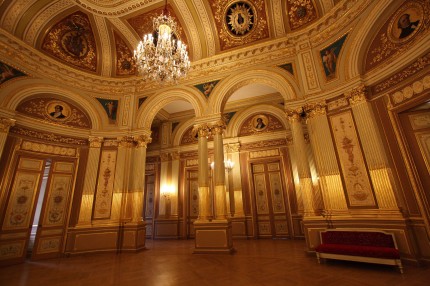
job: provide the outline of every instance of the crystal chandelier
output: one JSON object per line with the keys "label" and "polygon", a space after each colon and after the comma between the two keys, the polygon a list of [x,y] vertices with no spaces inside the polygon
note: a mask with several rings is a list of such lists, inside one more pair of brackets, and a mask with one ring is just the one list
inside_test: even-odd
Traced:
{"label": "crystal chandelier", "polygon": [[173,18],[167,14],[167,0],[166,0],[164,9],[161,15],[153,19],[153,24],[154,34],[145,34],[143,40],[138,45],[137,50],[133,51],[136,62],[138,71],[144,80],[152,80],[160,82],[175,82],[180,78],[185,77],[190,67],[190,62],[188,57],[187,48],[177,37],[176,32],[177,25]]}

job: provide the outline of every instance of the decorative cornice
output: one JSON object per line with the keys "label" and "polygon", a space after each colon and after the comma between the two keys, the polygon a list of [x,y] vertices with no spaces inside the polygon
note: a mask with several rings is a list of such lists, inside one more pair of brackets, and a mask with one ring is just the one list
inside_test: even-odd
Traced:
{"label": "decorative cornice", "polygon": [[140,9],[148,6],[159,1],[155,0],[143,0],[145,1],[137,0],[132,1],[128,0],[105,0],[107,1],[99,0],[76,0],[74,1],[84,9],[96,15],[102,15],[106,17],[113,17],[124,16],[136,11]]}
{"label": "decorative cornice", "polygon": [[53,145],[49,144],[45,144],[36,142],[27,141],[23,141],[21,145],[21,149],[35,152],[40,153],[44,153],[58,155],[70,157],[75,157],[78,153],[76,148],[70,148]]}

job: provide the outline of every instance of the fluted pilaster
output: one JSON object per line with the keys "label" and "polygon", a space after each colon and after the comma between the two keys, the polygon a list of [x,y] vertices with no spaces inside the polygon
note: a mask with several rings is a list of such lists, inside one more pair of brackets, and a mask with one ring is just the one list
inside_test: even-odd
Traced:
{"label": "fluted pilaster", "polygon": [[86,225],[91,224],[92,216],[92,211],[96,186],[98,171],[101,148],[103,141],[103,137],[89,137],[89,150],[85,176],[82,196],[80,210],[79,214],[78,225]]}
{"label": "fluted pilaster", "polygon": [[306,112],[308,117],[307,122],[311,145],[319,178],[319,183],[324,203],[324,211],[327,213],[333,214],[333,212],[343,213],[347,212],[347,206],[340,173],[336,157],[335,150],[331,136],[329,136],[330,132],[329,124],[326,113],[326,107],[325,103],[319,103],[317,104],[310,104],[306,106]]}
{"label": "fluted pilaster", "polygon": [[398,209],[394,193],[395,187],[392,171],[389,165],[386,153],[383,147],[384,145],[376,123],[376,120],[372,108],[371,103],[367,101],[367,91],[365,85],[361,85],[345,95],[349,101],[352,109],[365,156],[371,179],[375,192],[379,208],[388,210]]}
{"label": "fluted pilaster", "polygon": [[9,131],[10,127],[14,126],[16,121],[16,120],[8,118],[0,118],[0,157],[1,159],[2,154],[5,144]]}

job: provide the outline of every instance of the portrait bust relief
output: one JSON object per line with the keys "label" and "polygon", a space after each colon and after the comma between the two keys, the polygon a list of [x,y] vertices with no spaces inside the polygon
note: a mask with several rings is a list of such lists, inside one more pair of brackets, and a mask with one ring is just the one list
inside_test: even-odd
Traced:
{"label": "portrait bust relief", "polygon": [[66,103],[62,101],[56,100],[52,100],[54,101],[49,101],[46,105],[46,116],[50,119],[56,121],[63,121],[67,119],[71,112],[71,110],[70,106]]}
{"label": "portrait bust relief", "polygon": [[268,124],[268,120],[267,116],[260,114],[253,117],[251,123],[255,131],[261,131],[267,128]]}
{"label": "portrait bust relief", "polygon": [[409,40],[418,32],[422,25],[423,19],[423,8],[419,3],[415,2],[409,2],[404,5],[395,13],[390,22],[388,28],[388,34],[391,41],[397,43],[401,43]]}

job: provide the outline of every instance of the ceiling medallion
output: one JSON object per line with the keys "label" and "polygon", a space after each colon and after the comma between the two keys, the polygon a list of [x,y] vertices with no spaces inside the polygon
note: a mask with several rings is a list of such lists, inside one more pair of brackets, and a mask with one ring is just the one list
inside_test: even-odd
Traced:
{"label": "ceiling medallion", "polygon": [[238,36],[243,36],[247,34],[251,31],[254,26],[254,22],[255,14],[253,8],[248,3],[239,1],[234,3],[227,9],[226,16],[226,21],[228,29],[233,35]]}

